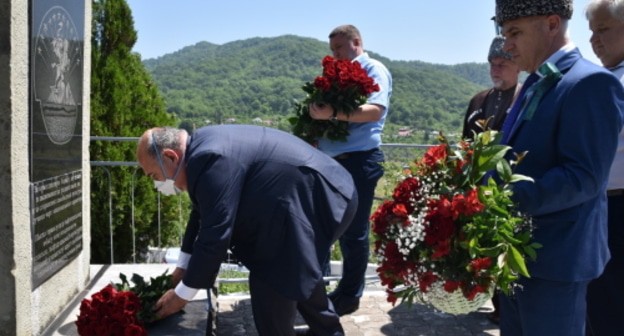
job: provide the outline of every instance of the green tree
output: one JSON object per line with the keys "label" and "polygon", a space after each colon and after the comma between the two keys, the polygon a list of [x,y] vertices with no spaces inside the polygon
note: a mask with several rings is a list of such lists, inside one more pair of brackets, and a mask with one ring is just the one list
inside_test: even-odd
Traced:
{"label": "green tree", "polygon": [[[91,93],[91,136],[138,137],[149,127],[176,124],[174,119],[166,111],[166,106],[157,87],[141,62],[140,55],[130,52],[137,39],[131,12],[125,0],[95,0],[93,4]],[[157,202],[157,195],[152,183],[137,167],[92,167],[91,180],[91,263],[110,263],[110,239],[109,216],[112,212],[114,263],[142,261],[148,246],[176,244],[179,239],[183,219],[177,210],[188,208],[188,198],[164,197],[160,209]],[[90,144],[91,161],[116,161],[135,162],[136,142],[125,142],[94,141]],[[138,255],[133,255],[135,244]],[[133,197],[135,206],[133,212],[132,205]],[[108,203],[112,199],[112,208]],[[132,226],[133,221],[135,229],[133,233]]]}

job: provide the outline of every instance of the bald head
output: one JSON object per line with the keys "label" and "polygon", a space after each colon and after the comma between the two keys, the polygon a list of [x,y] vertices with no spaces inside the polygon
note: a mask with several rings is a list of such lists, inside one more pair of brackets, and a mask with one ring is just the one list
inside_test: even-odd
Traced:
{"label": "bald head", "polygon": [[[179,165],[183,165],[183,160],[186,149],[186,142],[188,137],[188,133],[182,129],[167,127],[158,127],[146,130],[139,139],[136,152],[137,160],[146,175],[151,178],[158,181],[162,181],[171,176],[173,176]],[[185,186],[181,185],[179,188],[185,190]],[[182,172],[179,177],[186,176]]]}
{"label": "bald head", "polygon": [[[149,129],[143,133],[139,140],[137,148],[137,157],[141,154],[146,154],[152,157],[156,157],[157,150],[170,149],[175,150],[179,150],[183,149],[183,140],[186,140],[187,135],[186,130],[169,127],[159,127],[155,128]],[[145,153],[141,152],[145,150]]]}

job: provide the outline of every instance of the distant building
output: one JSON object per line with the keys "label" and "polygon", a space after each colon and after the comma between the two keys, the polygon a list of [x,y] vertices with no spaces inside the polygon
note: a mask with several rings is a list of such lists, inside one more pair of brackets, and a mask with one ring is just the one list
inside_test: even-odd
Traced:
{"label": "distant building", "polygon": [[413,131],[413,130],[408,127],[403,127],[399,129],[398,134],[399,137],[408,137],[412,135]]}

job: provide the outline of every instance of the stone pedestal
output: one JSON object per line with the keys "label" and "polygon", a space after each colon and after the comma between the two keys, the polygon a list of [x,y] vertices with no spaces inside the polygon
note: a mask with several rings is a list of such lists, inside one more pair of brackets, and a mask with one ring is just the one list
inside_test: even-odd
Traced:
{"label": "stone pedestal", "polygon": [[0,2],[0,239],[0,335],[41,335],[54,319],[85,286],[89,277],[89,193],[89,109],[91,1],[49,0],[9,0]]}

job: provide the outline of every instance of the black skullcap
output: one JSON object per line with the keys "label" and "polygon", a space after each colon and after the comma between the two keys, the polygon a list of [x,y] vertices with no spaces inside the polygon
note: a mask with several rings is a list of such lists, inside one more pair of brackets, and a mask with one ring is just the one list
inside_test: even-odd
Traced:
{"label": "black skullcap", "polygon": [[511,60],[512,58],[511,54],[508,53],[503,50],[504,40],[505,42],[504,37],[500,36],[496,36],[492,41],[489,51],[488,56],[488,61],[491,62],[493,58],[497,58],[498,57],[506,59]]}
{"label": "black skullcap", "polygon": [[507,21],[529,16],[552,15],[558,15],[565,19],[571,19],[573,11],[573,0],[496,0],[496,21],[498,24],[502,24]]}

